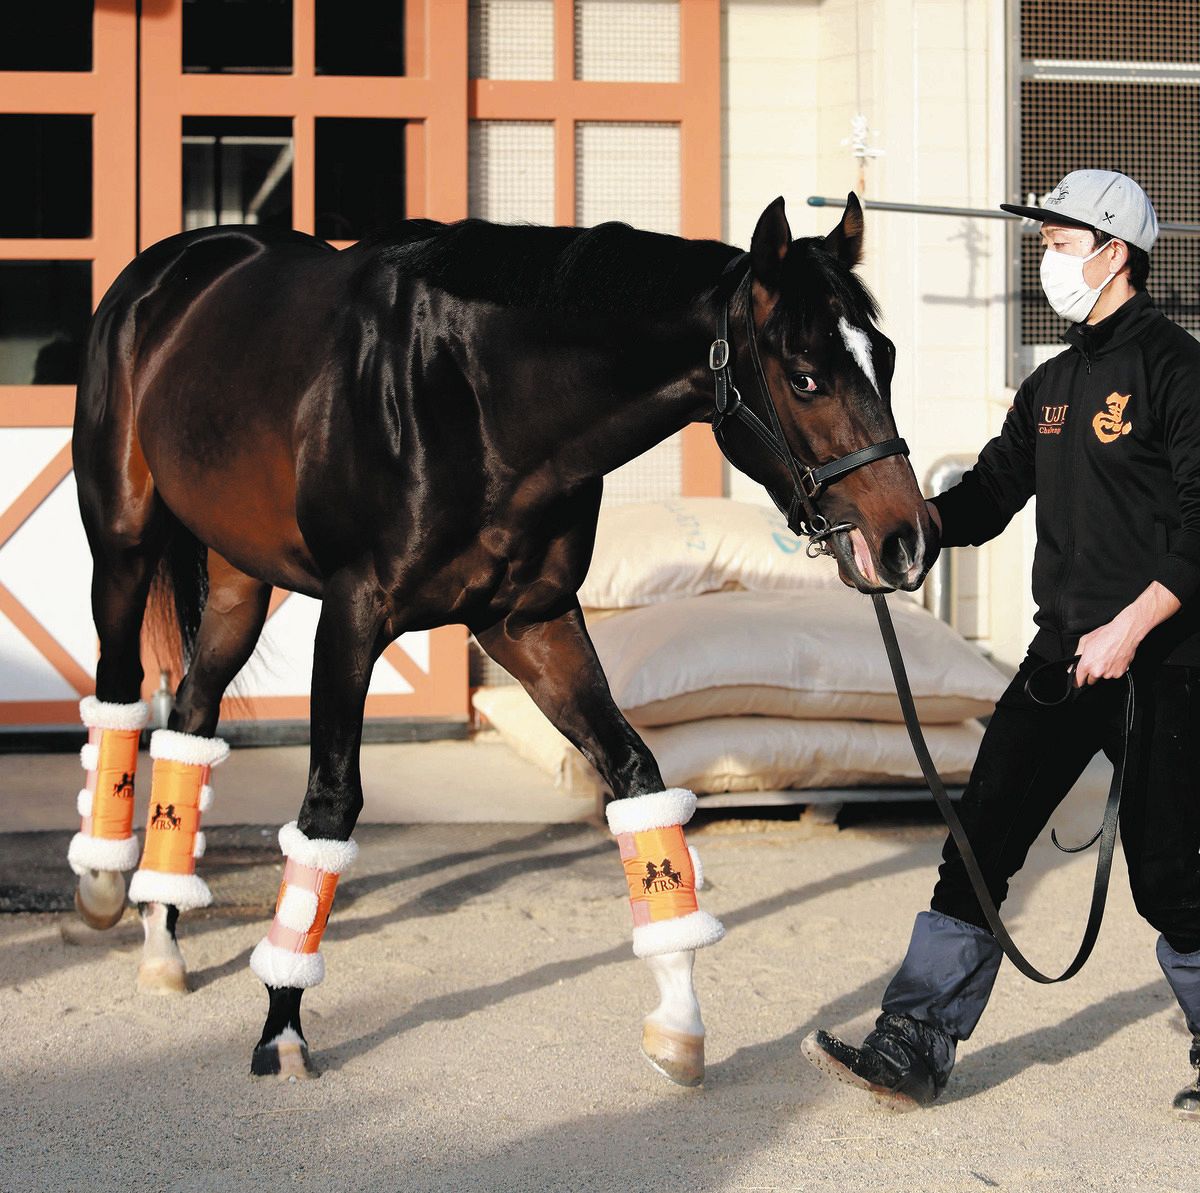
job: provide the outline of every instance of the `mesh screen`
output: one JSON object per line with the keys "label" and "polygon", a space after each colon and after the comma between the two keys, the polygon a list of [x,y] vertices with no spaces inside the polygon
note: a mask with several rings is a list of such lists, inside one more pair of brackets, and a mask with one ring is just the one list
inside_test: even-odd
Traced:
{"label": "mesh screen", "polygon": [[576,222],[584,227],[610,220],[620,220],[643,229],[677,235],[680,229],[680,145],[678,124],[583,122],[576,126]]}
{"label": "mesh screen", "polygon": [[1027,59],[1127,62],[1200,62],[1200,4],[1192,0],[1043,0],[1021,0],[1021,53]]}
{"label": "mesh screen", "polygon": [[[1130,175],[1145,188],[1161,220],[1200,224],[1200,193],[1196,187],[1197,128],[1200,124],[1200,72],[1168,82],[1123,77],[1118,57],[1130,62],[1134,53],[1166,63],[1196,64],[1200,5],[1138,0],[1104,5],[1022,0],[1022,47],[1042,61],[1025,64],[1025,74],[1054,75],[1048,60],[1078,61],[1087,57],[1080,47],[1099,47],[1089,56],[1104,60],[1079,78],[1025,77],[1020,87],[1020,163],[1017,189],[1022,199],[1032,193],[1040,200],[1066,173],[1079,168],[1114,169]],[[1166,315],[1200,335],[1200,238],[1161,234],[1152,252],[1148,289]],[[1042,250],[1033,232],[1026,232],[1020,246],[1020,341],[1022,345],[1055,343],[1066,326],[1045,303],[1037,275]],[[1131,33],[1134,12],[1140,27]]]}
{"label": "mesh screen", "polygon": [[680,77],[680,0],[575,0],[575,78],[586,81],[678,82]]}
{"label": "mesh screen", "polygon": [[606,475],[604,482],[604,504],[613,505],[675,497],[681,495],[681,475],[682,459],[681,434],[676,434],[625,465]]}
{"label": "mesh screen", "polygon": [[554,224],[554,128],[551,122],[471,121],[469,129],[469,215],[501,223],[525,222],[543,224]]}
{"label": "mesh screen", "polygon": [[475,78],[526,80],[549,80],[554,78],[554,0],[469,0],[469,74]]}

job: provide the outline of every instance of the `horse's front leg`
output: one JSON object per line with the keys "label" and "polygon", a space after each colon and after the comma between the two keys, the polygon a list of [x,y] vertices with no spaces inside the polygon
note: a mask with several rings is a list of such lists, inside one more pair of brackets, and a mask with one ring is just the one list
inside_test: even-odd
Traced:
{"label": "horse's front leg", "polygon": [[353,861],[358,850],[350,836],[363,805],[359,758],[365,699],[373,665],[385,642],[386,613],[375,583],[340,574],[327,588],[315,638],[310,711],[310,774],[299,818],[280,830],[279,839],[286,863],[272,927],[254,950],[250,967],[269,989],[269,1010],[260,1040],[252,1055],[251,1072],[258,1076],[305,1077],[313,1072],[300,1021],[302,991],[324,980],[324,959],[319,949],[339,876]]}
{"label": "horse's front leg", "polygon": [[598,770],[614,797],[605,807],[610,828],[617,839],[629,886],[634,919],[634,953],[645,958],[659,987],[660,1003],[644,1021],[642,1050],[655,1068],[681,1085],[699,1085],[704,1075],[704,1027],[692,979],[695,949],[718,941],[724,933],[720,922],[697,908],[695,890],[702,883],[695,853],[686,846],[682,828],[695,810],[695,795],[682,789],[666,790],[656,760],[616,706],[577,605],[558,618],[538,622],[520,621],[514,615],[475,636],[485,650],[524,686],[541,710]]}

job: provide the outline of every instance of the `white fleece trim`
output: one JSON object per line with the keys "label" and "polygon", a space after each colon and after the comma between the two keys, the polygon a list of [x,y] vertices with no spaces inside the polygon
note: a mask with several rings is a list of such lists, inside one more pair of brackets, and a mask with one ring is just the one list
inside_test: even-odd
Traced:
{"label": "white fleece trim", "polygon": [[698,853],[695,848],[689,845],[688,852],[691,860],[695,878],[695,888],[697,892],[704,888],[704,873],[702,864]]}
{"label": "white fleece trim", "polygon": [[249,963],[252,970],[266,986],[273,988],[289,988],[306,989],[319,984],[324,979],[325,969],[323,955],[319,952],[308,954],[296,953],[274,945],[265,937],[255,946]]}
{"label": "white fleece trim", "polygon": [[193,859],[200,859],[204,857],[206,850],[206,834],[202,831],[197,831],[194,838],[192,854]]}
{"label": "white fleece trim", "polygon": [[318,909],[318,899],[316,893],[301,887],[287,885],[275,914],[276,920],[288,929],[300,933],[308,932],[315,920]]}
{"label": "white fleece trim", "polygon": [[212,805],[213,797],[213,790],[210,784],[203,784],[200,790],[198,808],[201,813],[209,811]]}
{"label": "white fleece trim", "polygon": [[76,875],[81,875],[88,870],[107,871],[127,871],[136,868],[140,854],[140,846],[136,835],[123,839],[100,838],[79,832],[74,835],[68,849],[68,863]]}
{"label": "white fleece trim", "polygon": [[189,765],[217,766],[227,758],[230,752],[228,744],[221,738],[211,738],[160,729],[153,732],[150,743],[150,754],[153,759],[174,761]]}
{"label": "white fleece trim", "polygon": [[80,752],[80,761],[82,768],[86,771],[93,771],[98,768],[99,756],[99,748],[97,744],[89,742],[83,745]]}
{"label": "white fleece trim", "polygon": [[311,868],[334,874],[342,874],[355,860],[359,849],[354,840],[340,841],[329,839],[309,839],[297,826],[297,821],[287,823],[280,829],[278,837],[281,850],[286,857]]}
{"label": "white fleece trim", "polygon": [[81,788],[77,794],[76,804],[78,813],[81,818],[86,818],[91,816],[93,804],[93,793],[85,788]]}
{"label": "white fleece trim", "polygon": [[155,902],[173,905],[182,911],[209,906],[212,901],[211,892],[203,879],[194,874],[186,875],[163,873],[150,870],[139,869],[133,876],[130,882],[128,896],[130,903],[142,903]]}
{"label": "white fleece trim", "polygon": [[672,788],[664,791],[613,801],[607,805],[606,814],[611,833],[616,835],[686,824],[696,809],[696,797],[691,791],[680,788]]}
{"label": "white fleece trim", "polygon": [[705,947],[720,941],[725,933],[723,925],[711,914],[702,910],[698,910],[685,916],[638,926],[633,929],[633,950],[636,956],[643,957]]}
{"label": "white fleece trim", "polygon": [[80,701],[80,716],[85,727],[118,730],[143,729],[148,721],[148,707],[145,702],[139,701],[130,704],[108,703],[99,701],[93,696],[87,696]]}

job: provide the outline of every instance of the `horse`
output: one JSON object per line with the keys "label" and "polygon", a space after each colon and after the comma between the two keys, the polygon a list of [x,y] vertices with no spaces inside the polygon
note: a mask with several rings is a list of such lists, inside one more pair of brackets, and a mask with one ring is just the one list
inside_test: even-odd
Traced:
{"label": "horse", "polygon": [[[864,235],[863,212],[854,194],[829,235],[793,239],[781,197],[761,212],[747,254],[730,244],[651,233],[613,222],[586,228],[408,220],[341,251],[304,233],[225,225],[176,234],[141,251],[110,286],[89,326],[72,441],[80,507],[94,564],[91,601],[99,643],[95,700],[133,709],[142,687],[141,636],[155,579],[173,591],[186,664],[167,728],[184,744],[215,741],[221,696],[255,649],[274,585],[322,601],[313,654],[310,770],[292,841],[278,913],[301,936],[323,928],[329,905],[291,873],[337,878],[363,805],[359,753],[366,692],[375,659],[399,634],[462,623],[600,773],[613,802],[664,792],[657,762],[614,703],[575,596],[588,570],[605,475],[693,422],[714,422],[713,371],[753,359],[762,387],[736,398],[780,429],[788,451],[772,451],[738,419],[724,420],[723,451],[783,508],[793,499],[797,463],[811,468],[896,435],[890,392],[896,349],[879,328],[875,301],[857,274]],[[893,451],[831,481],[820,496],[826,543],[846,586],[865,592],[918,588],[938,551],[937,534],[906,455]],[[656,1068],[690,1085],[702,1074],[703,1023],[692,983],[693,947],[647,956],[662,997],[643,1025],[694,1049],[683,1071],[646,1049]],[[312,970],[267,979],[270,1009],[250,1063],[255,1075],[304,1076],[314,1067],[299,1015]],[[134,892],[142,871],[129,886],[146,928],[138,985],[156,990],[186,990],[186,969],[175,933],[182,898]],[[86,916],[111,896],[118,866],[78,866],[77,904]],[[201,800],[220,756],[204,749],[184,757],[202,771]],[[195,828],[200,812],[168,790]],[[176,754],[156,755],[154,785]]]}

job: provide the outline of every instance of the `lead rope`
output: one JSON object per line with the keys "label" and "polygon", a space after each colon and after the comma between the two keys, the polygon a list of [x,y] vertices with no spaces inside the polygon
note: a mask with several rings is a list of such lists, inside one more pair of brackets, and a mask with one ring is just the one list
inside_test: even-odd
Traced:
{"label": "lead rope", "polygon": [[1052,977],[1042,972],[1029,962],[1010,936],[992,899],[975,854],[955,809],[946,792],[927,748],[917,715],[903,660],[884,594],[874,593],[872,598],[909,736],[927,785],[958,849],[972,887],[988,924],[1001,948],[1020,972],[1033,981],[1050,984],[1068,980],[1080,971],[1093,950],[1103,918],[1116,839],[1120,803],[1128,775],[1135,708],[1134,680],[1128,670],[1124,675],[1128,688],[1125,707],[1123,751],[1120,768],[1115,768],[1106,803],[1099,837],[1100,843],[1089,914],[1080,946],[1073,960],[1059,976]]}

